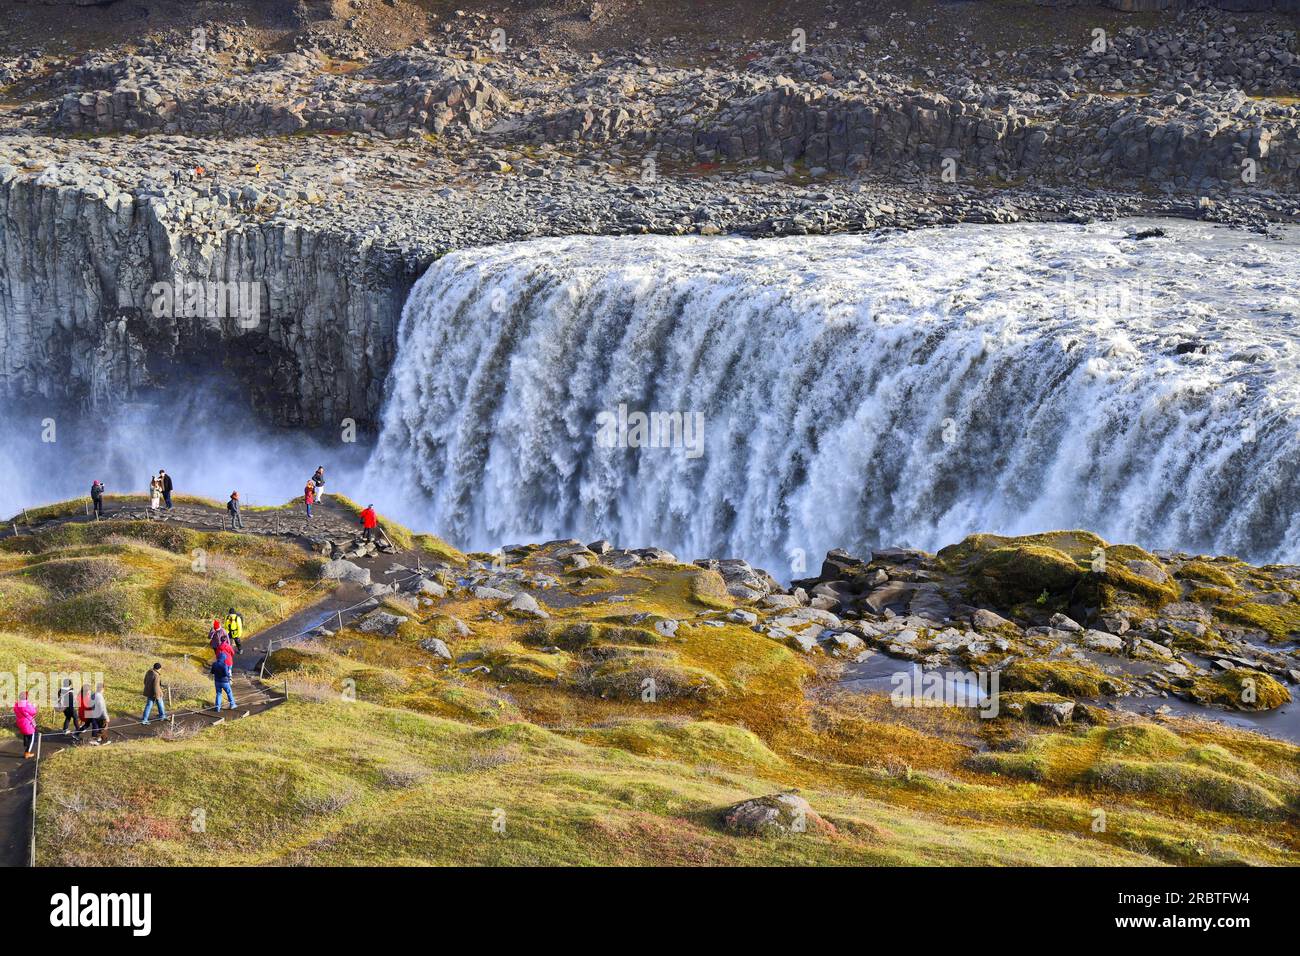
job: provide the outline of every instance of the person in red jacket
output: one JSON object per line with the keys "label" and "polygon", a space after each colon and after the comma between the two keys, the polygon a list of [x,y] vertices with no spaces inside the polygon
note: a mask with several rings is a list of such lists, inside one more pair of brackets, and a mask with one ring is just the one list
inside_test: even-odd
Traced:
{"label": "person in red jacket", "polygon": [[228,640],[221,643],[217,648],[215,652],[216,658],[224,660],[228,668],[233,672],[234,656],[234,650]]}
{"label": "person in red jacket", "polygon": [[363,529],[363,540],[368,541],[373,540],[376,526],[377,526],[377,516],[374,510],[373,504],[369,504],[360,514],[360,518]]}
{"label": "person in red jacket", "polygon": [[312,507],[315,502],[316,487],[313,482],[309,481],[305,487],[304,492],[304,498],[307,520],[310,520],[312,513]]}

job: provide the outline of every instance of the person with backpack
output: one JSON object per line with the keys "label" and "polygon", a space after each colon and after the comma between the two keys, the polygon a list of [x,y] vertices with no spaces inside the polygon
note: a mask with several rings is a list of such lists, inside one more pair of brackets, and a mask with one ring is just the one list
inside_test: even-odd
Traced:
{"label": "person with backpack", "polygon": [[369,504],[360,514],[360,520],[363,527],[363,540],[369,542],[374,540],[376,525],[377,527],[377,516],[373,504]]}
{"label": "person with backpack", "polygon": [[214,680],[215,694],[215,710],[219,713],[221,709],[221,699],[224,692],[227,700],[229,709],[235,709],[231,680],[231,670],[224,657],[218,656],[210,668]]}
{"label": "person with backpack", "polygon": [[212,650],[216,652],[220,645],[227,642],[228,635],[219,620],[213,620],[209,635],[209,645]]}
{"label": "person with backpack", "polygon": [[92,744],[108,744],[107,729],[109,722],[109,717],[103,683],[97,685],[95,693],[90,698],[89,720],[92,727]]}
{"label": "person with backpack", "polygon": [[159,476],[161,483],[161,491],[166,509],[170,510],[173,508],[172,499],[172,494],[174,486],[171,476],[166,473],[164,469],[159,469]]}
{"label": "person with backpack", "polygon": [[145,674],[144,683],[144,689],[145,705],[141,721],[141,725],[148,725],[150,721],[150,716],[155,705],[158,711],[159,719],[167,719],[161,695],[161,689],[160,672],[163,664],[156,662]]}
{"label": "person with backpack", "polygon": [[98,521],[103,515],[103,501],[104,485],[100,480],[96,479],[92,483],[90,491],[90,496],[92,501],[93,513]]}
{"label": "person with backpack", "polygon": [[36,736],[36,726],[37,706],[28,699],[28,692],[24,691],[19,695],[19,699],[15,703],[13,709],[17,723],[18,732],[22,736],[24,749],[24,759],[32,758],[34,754],[34,744]]}
{"label": "person with backpack", "polygon": [[81,732],[82,726],[77,717],[76,698],[76,693],[70,678],[64,678],[61,683],[58,698],[58,706],[65,718],[61,734],[67,735],[70,723],[75,735]]}
{"label": "person with backpack", "polygon": [[309,521],[312,515],[312,507],[315,501],[316,485],[310,480],[305,487],[304,492],[304,498],[307,520]]}
{"label": "person with backpack", "polygon": [[242,644],[241,639],[243,627],[243,623],[242,616],[233,607],[229,609],[225,622],[225,628],[230,638],[233,643],[237,654],[242,653]]}
{"label": "person with backpack", "polygon": [[243,530],[242,518],[240,512],[240,504],[239,493],[236,491],[232,491],[227,507],[230,518],[232,530]]}

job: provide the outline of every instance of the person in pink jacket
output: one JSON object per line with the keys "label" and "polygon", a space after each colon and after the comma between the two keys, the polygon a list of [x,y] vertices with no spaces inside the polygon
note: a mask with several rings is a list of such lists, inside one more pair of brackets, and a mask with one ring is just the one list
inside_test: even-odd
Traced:
{"label": "person in pink jacket", "polygon": [[36,705],[28,700],[28,692],[23,692],[15,703],[13,708],[17,723],[18,730],[23,738],[25,758],[32,758],[36,732],[36,721],[37,709]]}

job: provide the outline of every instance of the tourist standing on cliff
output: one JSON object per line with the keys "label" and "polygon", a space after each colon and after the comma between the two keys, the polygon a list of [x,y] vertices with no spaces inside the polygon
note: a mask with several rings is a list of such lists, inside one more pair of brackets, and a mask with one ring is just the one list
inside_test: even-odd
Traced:
{"label": "tourist standing on cliff", "polygon": [[304,488],[304,499],[307,519],[309,522],[312,515],[312,507],[315,500],[316,490],[316,486],[313,481],[309,481]]}
{"label": "tourist standing on cliff", "polygon": [[231,526],[232,530],[243,530],[242,518],[240,512],[240,506],[239,493],[236,491],[232,491],[227,507],[231,522]]}
{"label": "tourist standing on cliff", "polygon": [[162,493],[162,482],[160,477],[154,476],[150,482],[150,510],[156,512],[161,507]]}
{"label": "tourist standing on cliff", "polygon": [[103,517],[103,500],[104,486],[102,482],[97,479],[92,482],[90,493],[92,501],[93,512],[97,520]]}
{"label": "tourist standing on cliff", "polygon": [[173,489],[173,484],[171,476],[166,473],[165,470],[160,469],[159,473],[159,477],[161,481],[161,489],[164,502],[167,509],[171,510],[173,506],[171,497]]}
{"label": "tourist standing on cliff", "polygon": [[311,483],[314,487],[315,491],[314,498],[316,503],[323,502],[325,479],[323,466],[319,466],[316,470],[311,479]]}
{"label": "tourist standing on cliff", "polygon": [[374,540],[376,525],[377,527],[377,516],[373,504],[369,504],[360,514],[360,519],[363,529],[363,540],[368,542]]}

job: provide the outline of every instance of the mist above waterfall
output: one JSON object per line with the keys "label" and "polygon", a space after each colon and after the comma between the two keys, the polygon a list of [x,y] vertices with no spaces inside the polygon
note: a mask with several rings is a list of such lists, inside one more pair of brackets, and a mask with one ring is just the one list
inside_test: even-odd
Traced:
{"label": "mist above waterfall", "polygon": [[[541,240],[452,253],[429,268],[407,300],[377,448],[366,470],[366,486],[406,517],[475,548],[563,535],[669,548],[681,557],[742,556],[786,576],[830,548],[906,544],[932,549],[976,531],[1015,533],[1082,526],[1117,541],[1235,554],[1258,561],[1300,559],[1300,442],[1298,438],[1300,266],[1295,233],[1280,242],[1190,223],[1161,223],[1168,237],[1136,241],[1122,224],[969,226],[882,236],[760,240],[644,237]],[[701,421],[703,454],[658,441],[608,440],[620,409],[666,427]]]}
{"label": "mist above waterfall", "polygon": [[108,494],[147,494],[149,480],[161,467],[173,477],[177,494],[195,494],[223,501],[237,489],[244,504],[279,504],[298,495],[317,465],[327,466],[327,488],[345,491],[357,487],[366,450],[318,436],[259,424],[251,410],[230,399],[230,389],[196,379],[177,389],[160,393],[148,402],[125,403],[84,412],[34,401],[0,403],[0,517],[18,513],[21,509],[88,495],[92,480],[104,480]]}

